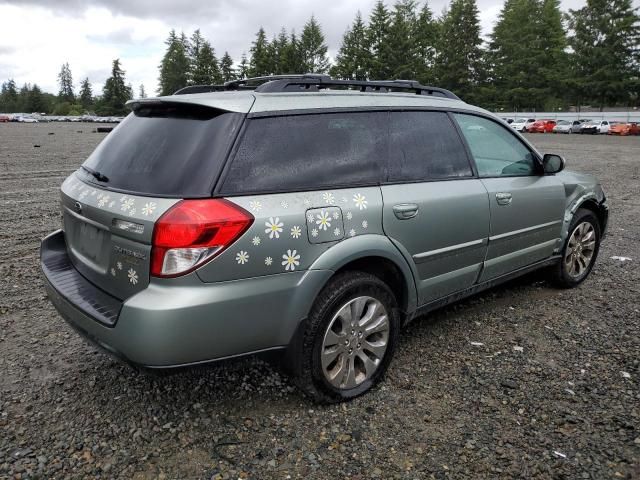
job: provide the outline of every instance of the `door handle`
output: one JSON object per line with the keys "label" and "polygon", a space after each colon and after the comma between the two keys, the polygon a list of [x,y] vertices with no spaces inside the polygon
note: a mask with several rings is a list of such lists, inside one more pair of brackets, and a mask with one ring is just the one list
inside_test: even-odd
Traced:
{"label": "door handle", "polygon": [[417,204],[399,204],[393,206],[393,211],[396,217],[401,220],[410,219],[416,216],[419,208]]}
{"label": "door handle", "polygon": [[496,200],[499,205],[507,205],[511,204],[512,200],[512,194],[507,192],[498,192],[500,193],[496,193]]}

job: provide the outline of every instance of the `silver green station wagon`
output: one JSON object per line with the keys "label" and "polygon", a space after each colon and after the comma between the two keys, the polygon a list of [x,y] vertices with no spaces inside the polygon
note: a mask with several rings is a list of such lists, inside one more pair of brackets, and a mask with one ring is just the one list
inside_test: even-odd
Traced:
{"label": "silver green station wagon", "polygon": [[543,266],[559,287],[576,287],[590,274],[607,227],[608,209],[603,191],[594,177],[564,171],[564,161],[559,155],[543,155],[504,122],[485,110],[466,104],[449,91],[411,81],[345,81],[311,74],[250,79],[217,86],[188,87],[171,96],[131,101],[132,112],[61,185],[62,228],[42,240],[41,264],[49,297],[64,319],[87,339],[130,364],[153,369],[168,369],[263,352],[277,352],[299,387],[318,402],[337,402],[365,393],[380,380],[391,361],[402,327],[417,316]]}

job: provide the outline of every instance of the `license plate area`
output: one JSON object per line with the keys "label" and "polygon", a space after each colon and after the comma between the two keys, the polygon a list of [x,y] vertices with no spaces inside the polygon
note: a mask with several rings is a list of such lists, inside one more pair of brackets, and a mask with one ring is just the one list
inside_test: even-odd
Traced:
{"label": "license plate area", "polygon": [[69,246],[72,253],[75,257],[94,270],[101,272],[105,272],[107,268],[110,253],[106,245],[109,240],[110,233],[107,230],[82,219],[76,216],[69,215],[65,215],[65,229],[67,232],[67,238],[71,239]]}

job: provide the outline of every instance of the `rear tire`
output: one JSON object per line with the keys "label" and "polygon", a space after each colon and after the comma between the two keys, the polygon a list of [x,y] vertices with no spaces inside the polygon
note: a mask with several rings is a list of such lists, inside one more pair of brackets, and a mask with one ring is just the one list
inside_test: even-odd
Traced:
{"label": "rear tire", "polygon": [[352,399],[368,391],[382,379],[395,351],[400,325],[400,316],[396,299],[387,285],[376,276],[355,270],[336,275],[325,287],[318,296],[299,334],[291,346],[288,361],[295,382],[301,390],[315,401],[321,403],[336,403]]}
{"label": "rear tire", "polygon": [[595,263],[599,251],[601,236],[600,225],[597,217],[591,210],[579,209],[575,214],[571,222],[562,252],[562,257],[559,263],[552,268],[551,279],[556,286],[562,288],[574,288],[581,284],[589,275]]}

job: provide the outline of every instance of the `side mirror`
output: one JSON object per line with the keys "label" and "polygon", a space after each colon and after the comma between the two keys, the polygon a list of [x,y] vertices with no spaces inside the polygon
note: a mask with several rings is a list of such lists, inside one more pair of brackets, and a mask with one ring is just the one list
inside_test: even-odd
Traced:
{"label": "side mirror", "polygon": [[561,172],[565,167],[565,161],[563,157],[559,155],[553,154],[544,154],[542,162],[545,174],[555,174]]}

